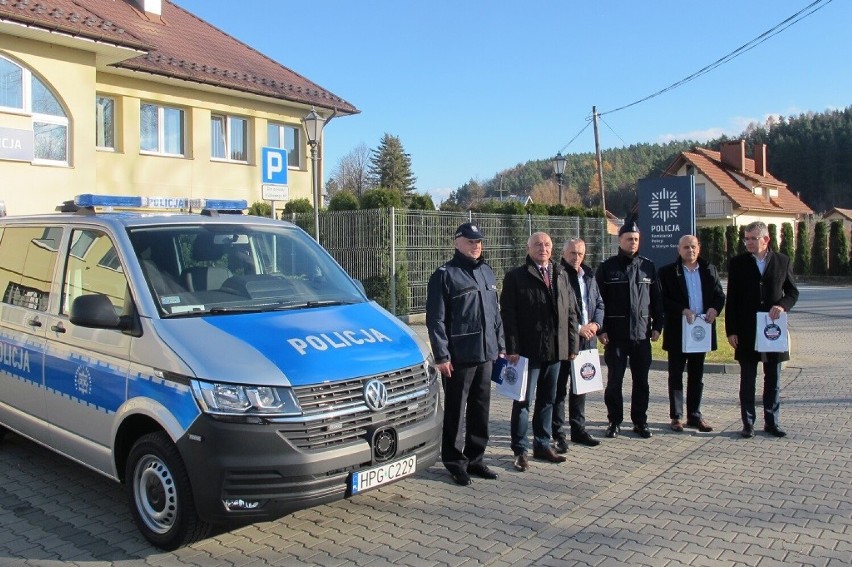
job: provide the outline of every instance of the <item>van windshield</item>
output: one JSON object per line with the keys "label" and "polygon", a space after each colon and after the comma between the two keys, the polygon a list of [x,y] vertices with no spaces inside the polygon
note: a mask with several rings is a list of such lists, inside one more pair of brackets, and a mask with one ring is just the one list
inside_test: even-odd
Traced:
{"label": "van windshield", "polygon": [[163,316],[190,316],[299,308],[325,305],[358,303],[366,300],[362,292],[333,259],[304,232],[294,227],[244,224],[211,224],[153,226],[129,229],[129,237],[149,287]]}

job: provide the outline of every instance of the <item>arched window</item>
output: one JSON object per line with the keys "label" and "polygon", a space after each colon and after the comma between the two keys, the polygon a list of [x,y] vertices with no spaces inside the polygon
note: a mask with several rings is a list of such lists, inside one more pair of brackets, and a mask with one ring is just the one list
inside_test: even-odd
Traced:
{"label": "arched window", "polygon": [[0,55],[0,109],[31,115],[33,123],[34,143],[34,163],[69,164],[69,120],[62,105],[52,91],[34,74],[28,69]]}

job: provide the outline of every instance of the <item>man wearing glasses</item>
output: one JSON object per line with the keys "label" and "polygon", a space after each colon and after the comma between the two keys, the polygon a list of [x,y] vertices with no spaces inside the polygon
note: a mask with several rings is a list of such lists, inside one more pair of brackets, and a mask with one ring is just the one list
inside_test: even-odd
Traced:
{"label": "man wearing glasses", "polygon": [[725,328],[728,341],[735,350],[735,358],[740,364],[740,387],[739,394],[743,427],[741,435],[746,438],[754,437],[754,426],[756,417],[755,402],[755,392],[758,362],[763,363],[764,379],[763,396],[764,430],[775,437],[784,437],[787,433],[780,427],[780,383],[781,363],[789,359],[789,352],[756,352],[757,312],[768,312],[768,317],[774,321],[796,304],[799,292],[794,282],[790,259],[783,254],[769,250],[769,233],[766,223],[758,221],[745,226],[745,243],[747,252],[731,258],[728,269],[728,306]]}

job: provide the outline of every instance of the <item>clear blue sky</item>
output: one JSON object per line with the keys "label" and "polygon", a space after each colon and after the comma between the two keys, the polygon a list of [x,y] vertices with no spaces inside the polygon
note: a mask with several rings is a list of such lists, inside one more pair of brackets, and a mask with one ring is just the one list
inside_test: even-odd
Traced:
{"label": "clear blue sky", "polygon": [[[419,193],[429,192],[437,203],[470,179],[485,180],[516,164],[564,153],[594,151],[592,127],[566,146],[586,124],[594,104],[601,113],[624,106],[673,84],[721,58],[808,6],[813,0],[718,0],[710,2],[612,0],[608,1],[563,2],[542,0],[477,2],[453,1],[328,0],[324,2],[295,2],[283,0],[173,0],[187,10],[355,105],[362,114],[332,120],[325,130],[325,172],[330,173],[341,158],[361,143],[375,149],[385,132],[399,137],[411,159]],[[845,108],[852,103],[852,1],[832,0],[811,15],[717,69],[649,101],[603,116],[600,133],[602,149],[688,138],[700,140],[740,133],[750,121],[763,121],[770,115],[788,115]]]}

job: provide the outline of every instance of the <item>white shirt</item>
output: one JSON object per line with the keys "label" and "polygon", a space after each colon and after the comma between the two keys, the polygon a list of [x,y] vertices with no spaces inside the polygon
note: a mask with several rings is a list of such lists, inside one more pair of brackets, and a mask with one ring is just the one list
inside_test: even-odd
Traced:
{"label": "white shirt", "polygon": [[697,314],[704,314],[703,299],[700,276],[698,270],[697,263],[693,270],[683,264],[684,276],[686,284],[690,310]]}

